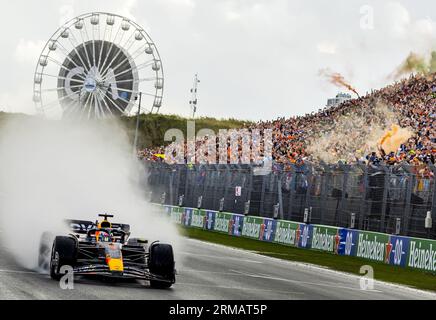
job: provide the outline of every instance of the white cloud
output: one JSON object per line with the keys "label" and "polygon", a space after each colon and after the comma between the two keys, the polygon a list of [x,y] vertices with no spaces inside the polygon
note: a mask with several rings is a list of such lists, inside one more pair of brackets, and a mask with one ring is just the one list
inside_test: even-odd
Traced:
{"label": "white cloud", "polygon": [[[72,16],[94,11],[112,12],[132,18],[148,32],[159,49],[165,73],[164,104],[160,112],[187,114],[193,75],[198,72],[202,81],[199,90],[199,115],[264,119],[306,113],[323,106],[327,98],[336,94],[338,89],[318,77],[318,70],[326,67],[342,73],[362,93],[389,83],[386,77],[413,51],[423,55],[436,46],[436,1],[393,0],[389,1],[365,0],[374,10],[374,30],[364,30],[359,27],[361,3],[347,2],[340,0],[321,1],[285,0],[123,0],[42,0],[38,2],[15,0],[4,3],[0,15],[0,26],[4,31],[14,25],[13,31],[3,33],[0,62],[7,77],[0,78],[0,95],[8,93],[7,103],[19,109],[31,104],[33,74],[36,62],[45,42],[56,29],[59,19],[63,22]],[[14,97],[29,97],[30,104],[15,102]],[[20,24],[16,23],[16,16],[20,16]]]}
{"label": "white cloud", "polygon": [[74,0],[70,0],[69,3],[64,4],[59,7],[59,27],[63,25],[68,21],[72,19],[76,16],[74,8]]}
{"label": "white cloud", "polygon": [[421,19],[416,21],[415,26],[415,30],[419,33],[426,35],[435,35],[436,31],[436,23],[429,18],[428,17],[425,19]]}
{"label": "white cloud", "polygon": [[335,54],[336,52],[336,46],[334,43],[328,42],[320,42],[322,43],[318,43],[317,48],[318,51],[322,53],[329,54]]}
{"label": "white cloud", "polygon": [[225,14],[228,20],[232,21],[237,20],[239,20],[241,17],[242,16],[238,13],[234,11],[227,11]]}
{"label": "white cloud", "polygon": [[124,3],[124,5],[121,10],[120,14],[130,19],[134,19],[135,15],[135,14],[134,10],[137,4],[137,0],[125,0]]}
{"label": "white cloud", "polygon": [[401,37],[401,36],[405,36],[409,27],[411,22],[411,18],[409,12],[401,3],[397,2],[389,2],[387,5],[386,17],[388,25],[390,26],[390,30],[393,35]]}
{"label": "white cloud", "polygon": [[30,40],[20,39],[15,49],[15,58],[17,62],[24,63],[30,63],[34,65],[36,62],[46,42],[41,40]]}
{"label": "white cloud", "polygon": [[194,8],[196,5],[194,1],[195,0],[167,0],[171,5],[184,6],[192,8]]}

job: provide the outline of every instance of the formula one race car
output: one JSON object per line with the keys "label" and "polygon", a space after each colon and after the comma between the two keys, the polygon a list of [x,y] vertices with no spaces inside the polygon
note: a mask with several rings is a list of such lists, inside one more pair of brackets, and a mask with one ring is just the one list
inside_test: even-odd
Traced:
{"label": "formula one race car", "polygon": [[135,279],[148,280],[152,288],[169,288],[175,281],[175,264],[172,246],[156,241],[149,245],[147,240],[135,238],[130,238],[130,226],[125,224],[112,223],[107,220],[114,215],[102,214],[103,220],[94,222],[78,220],[67,220],[72,232],[66,236],[57,236],[53,238],[49,233],[44,233],[40,244],[39,261],[40,267],[48,269],[52,279],[59,280],[63,275],[60,268],[67,265],[72,267],[74,275],[98,275],[115,279]]}

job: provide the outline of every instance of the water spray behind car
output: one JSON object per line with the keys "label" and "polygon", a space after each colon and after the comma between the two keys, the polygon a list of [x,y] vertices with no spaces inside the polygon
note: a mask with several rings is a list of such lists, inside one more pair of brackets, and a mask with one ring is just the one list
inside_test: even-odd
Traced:
{"label": "water spray behind car", "polygon": [[118,221],[130,224],[132,236],[147,237],[149,241],[158,240],[173,244],[176,255],[176,263],[181,264],[177,254],[180,243],[176,228],[145,200],[146,191],[141,180],[139,162],[132,155],[126,134],[114,120],[75,122],[30,118],[11,121],[4,126],[0,133],[0,190],[2,195],[0,203],[0,229],[1,245],[6,247],[16,260],[26,268],[36,268],[38,261],[38,247],[42,233],[48,231],[54,234],[64,234],[66,231],[64,219],[95,219],[99,213],[108,212],[115,215]]}

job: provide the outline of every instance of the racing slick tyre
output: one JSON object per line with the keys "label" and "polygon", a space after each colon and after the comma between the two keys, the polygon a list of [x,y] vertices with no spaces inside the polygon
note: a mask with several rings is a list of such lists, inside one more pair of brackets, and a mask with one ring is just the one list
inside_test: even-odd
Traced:
{"label": "racing slick tyre", "polygon": [[52,249],[51,257],[50,262],[50,275],[52,279],[56,280],[60,280],[63,275],[60,271],[61,267],[65,265],[73,266],[75,264],[77,251],[76,244],[76,240],[71,237],[65,236],[57,236],[54,241]]}
{"label": "racing slick tyre", "polygon": [[151,244],[149,255],[149,269],[152,274],[165,278],[167,281],[154,280],[150,280],[150,286],[153,288],[170,288],[175,281],[175,264],[174,260],[173,249],[171,245],[167,244],[157,243]]}

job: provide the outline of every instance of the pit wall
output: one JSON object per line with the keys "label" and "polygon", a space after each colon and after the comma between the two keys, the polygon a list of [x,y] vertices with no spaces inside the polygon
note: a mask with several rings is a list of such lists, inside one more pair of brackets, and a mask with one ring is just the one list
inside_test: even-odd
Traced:
{"label": "pit wall", "polygon": [[252,216],[192,208],[188,208],[164,205],[165,211],[173,222],[188,227],[198,228],[210,231],[225,233],[231,236],[243,237],[300,248],[329,252],[334,254],[359,257],[396,266],[409,267],[432,272],[436,272],[436,241],[430,240],[363,231],[345,228],[310,224]]}

